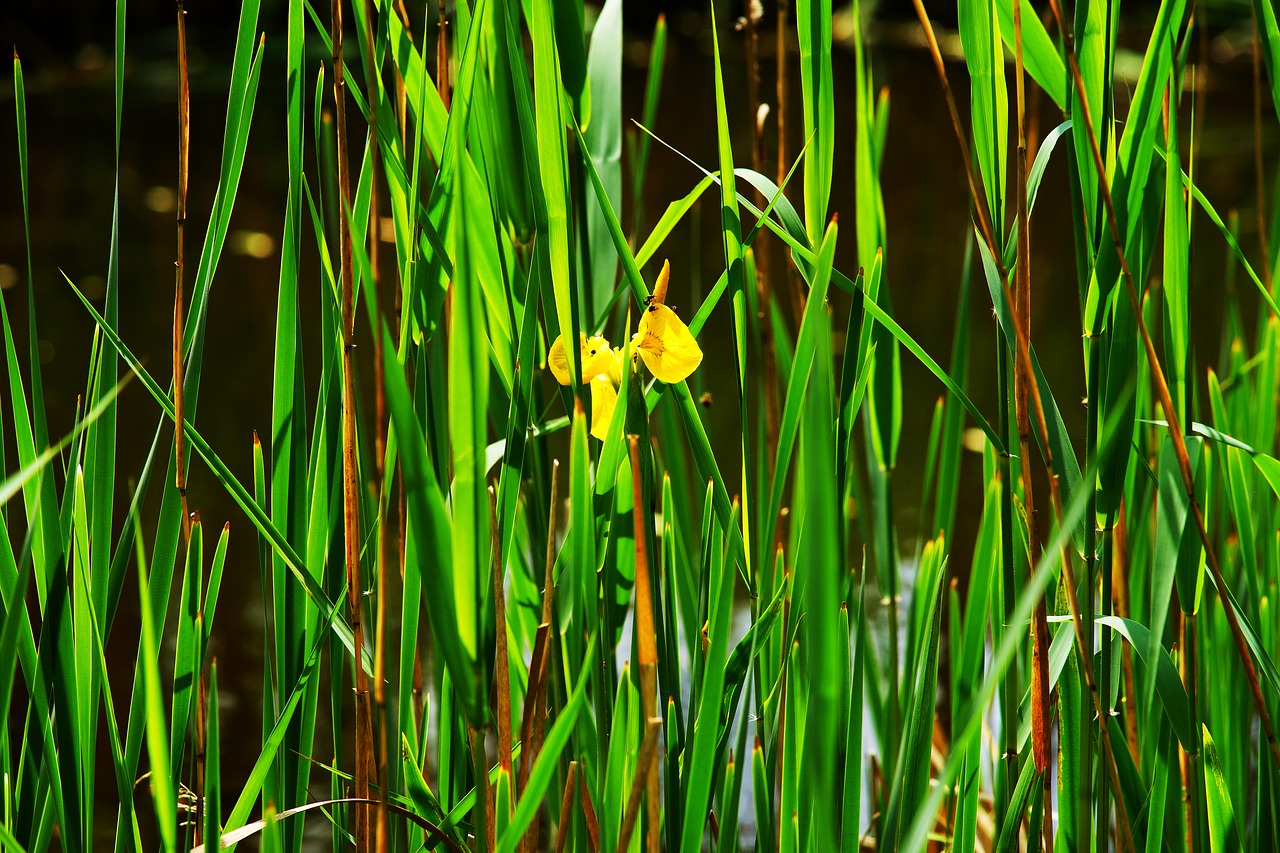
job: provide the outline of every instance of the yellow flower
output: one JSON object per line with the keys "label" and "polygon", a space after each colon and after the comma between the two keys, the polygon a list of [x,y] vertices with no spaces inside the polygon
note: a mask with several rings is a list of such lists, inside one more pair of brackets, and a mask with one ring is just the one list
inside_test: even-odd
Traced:
{"label": "yellow flower", "polygon": [[[588,336],[581,334],[581,359],[584,384],[590,384],[592,405],[591,435],[603,441],[606,437],[610,421],[617,402],[617,387],[621,382],[621,354],[614,350],[603,336]],[[556,338],[548,354],[548,366],[559,383],[567,386],[571,381],[569,364],[562,338]]]}
{"label": "yellow flower", "polygon": [[617,402],[618,396],[611,379],[604,375],[600,375],[591,380],[590,384],[592,399],[592,418],[590,434],[603,442],[606,438],[611,418]]}
{"label": "yellow flower", "polygon": [[616,388],[620,387],[622,383],[622,373],[625,363],[625,358],[622,350],[610,350],[611,358],[606,370],[602,371],[599,375],[606,376],[611,380],[613,386]]}
{"label": "yellow flower", "polygon": [[669,262],[665,262],[632,341],[632,348],[638,352],[653,375],[663,382],[670,384],[678,383],[688,377],[700,364],[703,354],[688,328],[669,307],[664,304],[670,273]]}
{"label": "yellow flower", "polygon": [[[616,357],[607,340],[602,336],[597,335],[588,338],[584,333],[580,333],[581,345],[581,359],[583,383],[589,382],[592,378],[615,369]],[[560,385],[569,385],[571,381],[569,363],[561,335],[554,341],[548,355],[548,366]]]}

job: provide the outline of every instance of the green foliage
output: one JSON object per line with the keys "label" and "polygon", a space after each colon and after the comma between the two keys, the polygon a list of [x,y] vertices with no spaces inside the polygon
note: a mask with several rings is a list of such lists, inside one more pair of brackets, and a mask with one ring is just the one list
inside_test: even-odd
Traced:
{"label": "green foliage", "polygon": [[[1192,3],[1164,0],[1145,30],[1126,28],[1123,47],[1142,55],[1135,83],[1117,93],[1118,4],[1084,0],[1049,26],[1025,0],[956,0],[963,64],[936,64],[968,109],[930,117],[932,132],[964,149],[975,226],[964,234],[889,233],[886,133],[892,118],[857,1],[844,28],[830,0],[796,0],[792,129],[788,162],[771,164],[773,113],[740,114],[739,88],[755,93],[724,18],[708,7],[706,80],[665,79],[675,31],[656,20],[636,127],[623,107],[629,39],[623,0],[458,0],[448,27],[390,0],[343,2],[345,66],[305,77],[311,54],[334,49],[325,9],[295,0],[276,18],[245,0],[231,41],[217,182],[175,339],[184,374],[180,404],[166,363],[140,359],[121,301],[121,180],[116,182],[105,293],[100,303],[32,258],[28,94],[19,57],[13,67],[18,176],[10,202],[23,216],[28,287],[0,298],[5,370],[0,556],[0,847],[36,852],[94,850],[112,830],[116,851],[232,846],[299,852],[326,823],[335,850],[355,843],[388,851],[715,850],[856,851],[867,837],[883,850],[1072,848],[1104,837],[1121,849],[1269,850],[1280,811],[1280,754],[1270,713],[1280,699],[1275,589],[1280,580],[1280,331],[1271,258],[1218,214],[1197,159],[1205,95],[1191,80]],[[250,156],[285,164],[268,435],[252,439],[252,484],[228,465],[250,442],[215,446],[200,399],[210,306],[228,298],[216,284]],[[36,282],[72,290],[95,325],[75,423],[49,424],[36,323],[49,324]],[[894,315],[914,283],[889,280],[897,254],[953,238],[965,247],[949,354]],[[1077,259],[1078,315],[1026,330],[1018,306],[1041,298],[1025,237],[1059,243]],[[212,650],[224,642],[262,644],[262,730],[227,725]],[[697,163],[661,139],[674,85],[706,87],[715,105],[693,131],[714,140],[714,162]],[[650,273],[711,210],[724,267],[705,293],[687,263],[659,288]],[[693,375],[654,377],[643,359],[674,338],[644,337],[677,304],[704,356]],[[197,465],[242,511],[213,538],[187,508],[179,474]],[[225,615],[246,598],[228,542],[255,534],[264,633],[244,636]],[[1272,2],[1254,0],[1261,103],[1280,109],[1280,35]],[[1062,366],[1041,363],[1048,337],[1083,338],[1084,418],[1072,413]],[[285,84],[283,151],[249,146],[260,90]],[[114,152],[118,171],[126,99],[125,2],[115,3]],[[1028,126],[1022,83],[1062,111],[1030,156],[1016,145]],[[1192,251],[1193,239],[1219,244],[1253,289],[1221,288]],[[143,468],[125,471],[133,438],[116,429],[126,403],[156,423]],[[653,170],[687,166],[688,193],[645,215]],[[1038,760],[1035,673],[1048,677],[1050,764]],[[1071,235],[1034,230],[1036,205],[1071,208]],[[1222,303],[1222,356],[1199,351],[1211,299]],[[853,199],[845,265],[832,199]],[[921,492],[896,474],[907,454],[923,459]],[[563,343],[570,382],[552,381],[548,353]],[[1035,660],[1029,627],[1038,613],[1051,635]],[[1257,215],[1263,235],[1280,235],[1280,205]],[[728,422],[702,392],[731,386]],[[974,376],[980,345],[997,349],[991,376]],[[345,122],[334,117],[333,80],[344,80]],[[914,397],[933,407],[929,423],[911,423]],[[251,757],[246,779],[229,772],[231,754]],[[832,38],[849,30],[851,58]]]}

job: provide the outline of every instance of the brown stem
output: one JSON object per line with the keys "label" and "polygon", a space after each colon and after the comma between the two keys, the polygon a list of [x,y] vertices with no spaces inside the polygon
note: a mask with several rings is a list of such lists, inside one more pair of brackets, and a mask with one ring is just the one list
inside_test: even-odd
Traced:
{"label": "brown stem", "polygon": [[[1183,802],[1186,831],[1186,849],[1192,853],[1197,850],[1194,813],[1192,802],[1194,780],[1193,775],[1192,756],[1180,746],[1179,751],[1179,764],[1183,786]],[[1194,616],[1188,617],[1179,607],[1178,622],[1180,650],[1179,657],[1179,671],[1185,688],[1194,696],[1193,647],[1195,630],[1194,625]]]}
{"label": "brown stem", "polygon": [[[175,486],[179,494],[184,542],[189,546],[192,526],[187,497],[186,476],[184,377],[184,316],[185,232],[189,167],[190,121],[190,98],[184,0],[177,0],[177,49],[179,72],[178,116],[179,120],[178,149],[178,180],[176,228],[176,250],[172,348],[175,439]],[[193,835],[195,844],[200,844],[203,825],[203,808],[205,684],[202,668],[198,675],[193,744],[194,784],[196,799]]]}
{"label": "brown stem", "polygon": [[[639,814],[640,799],[644,794],[647,786],[650,790],[650,802],[653,803],[653,789],[657,780],[656,769],[656,761],[662,722],[661,718],[651,717],[646,720],[645,732],[633,782],[630,788],[627,803],[616,849],[620,851],[628,850]],[[647,849],[653,853],[657,851],[657,824],[651,824]],[[655,809],[651,804],[649,810],[650,820],[653,820]]]}
{"label": "brown stem", "polygon": [[578,786],[579,795],[584,814],[584,820],[587,830],[591,853],[599,853],[599,823],[588,786],[583,784]]}
{"label": "brown stem", "polygon": [[555,853],[563,853],[567,841],[569,827],[571,822],[572,810],[577,778],[577,760],[572,760],[569,765],[565,788],[563,793],[557,833],[554,849]]}
{"label": "brown stem", "polygon": [[184,389],[184,275],[185,269],[184,244],[186,217],[189,162],[190,124],[189,81],[186,40],[185,11],[182,0],[177,1],[177,45],[179,69],[179,127],[178,150],[177,237],[172,354],[175,416],[175,485],[180,497],[184,541],[190,542],[191,523],[187,501],[185,437],[183,426],[185,418]]}
{"label": "brown stem", "polygon": [[[1018,230],[1016,284],[1017,316],[1021,323],[1020,336],[1030,342],[1031,288],[1030,228],[1027,191],[1027,165],[1036,134],[1029,126],[1035,117],[1027,118],[1022,32],[1021,2],[1013,0],[1017,122],[1016,197]],[[1049,741],[1053,710],[1050,702],[1048,657],[1050,643],[1047,625],[1047,608],[1043,597],[1038,603],[1032,623],[1032,699],[1033,757],[1036,762],[1044,792],[1041,809],[1042,849],[1047,853],[1053,853],[1052,767],[1049,757]],[[1015,421],[1019,439],[1031,565],[1038,563],[1041,553],[1038,516],[1034,503],[1030,461],[1030,426],[1027,402],[1030,367],[1028,359],[1020,358],[1015,361]]]}
{"label": "brown stem", "polygon": [[628,438],[631,460],[634,503],[633,509],[636,568],[635,574],[636,616],[636,635],[640,665],[642,669],[642,700],[646,703],[643,709],[646,719],[656,715],[656,685],[652,690],[643,671],[647,666],[651,675],[657,662],[656,644],[650,580],[647,557],[646,526],[651,524],[643,510],[643,484],[640,472],[640,456],[637,436],[629,434]]}
{"label": "brown stem", "polygon": [[[643,480],[641,472],[638,436],[629,434],[628,438],[632,473],[635,556],[636,561],[634,586],[636,598],[634,627],[638,650],[641,681],[642,712],[650,727],[656,721],[661,728],[661,717],[657,706],[656,691],[657,650],[653,611],[652,589],[647,556],[647,531],[652,530],[652,522],[644,511]],[[659,832],[660,815],[659,784],[656,763],[642,764],[638,768],[643,767],[648,795],[648,829],[646,837],[647,853],[658,853],[660,847]],[[620,843],[618,850],[626,850],[626,845]]]}
{"label": "brown stem", "polygon": [[[374,762],[370,694],[367,674],[364,669],[363,587],[361,582],[359,496],[353,353],[354,345],[354,323],[352,241],[349,213],[351,203],[350,172],[346,114],[346,85],[342,52],[342,0],[331,0],[331,32],[335,109],[336,153],[339,189],[340,231],[342,350],[342,431],[344,535],[349,617],[353,635],[355,695],[355,752],[354,797],[369,800],[371,768]],[[358,851],[370,850],[374,841],[368,805],[357,805],[354,809],[356,846]]]}
{"label": "brown stem", "polygon": [[[1233,605],[1228,596],[1228,588],[1206,528],[1204,517],[1195,492],[1195,487],[1183,431],[1171,398],[1166,378],[1145,322],[1140,300],[1125,255],[1104,162],[1094,133],[1087,103],[1080,97],[1078,101],[1083,128],[1089,141],[1103,201],[1109,231],[1118,259],[1124,283],[1135,317],[1150,369],[1151,375],[1170,435],[1192,515],[1206,555],[1206,560],[1215,584],[1249,684],[1254,704],[1273,759],[1280,766],[1280,751],[1255,666]],[[1068,38],[1067,45],[1068,63],[1077,92],[1084,92],[1084,86],[1074,50]],[[1059,0],[1049,0],[1059,27],[1065,32],[1064,20]]]}
{"label": "brown stem", "polygon": [[[377,118],[377,104],[380,89],[371,22],[374,10],[371,0],[363,0],[362,33],[366,90],[370,105],[368,113],[372,175],[370,193],[367,254],[369,259],[370,279],[365,285],[372,288],[377,322],[374,338],[375,418],[375,487],[379,502],[376,558],[375,625],[373,697],[377,726],[376,778],[387,778],[388,734],[385,690],[386,572],[389,545],[386,498],[386,450],[388,422],[385,391],[383,324],[379,278],[380,223],[377,176],[381,166]],[[376,815],[375,849],[381,853],[388,848],[387,791],[384,785],[379,787],[380,806]]]}
{"label": "brown stem", "polygon": [[[1021,2],[1013,0],[1013,13],[1016,74],[1017,140],[1016,177],[1017,229],[1017,257],[1015,286],[1016,316],[1020,326],[1018,336],[1030,341],[1030,244],[1028,202],[1026,191],[1027,167],[1027,150],[1025,88],[1021,30]],[[1048,635],[1046,605],[1041,598],[1032,623],[1032,746],[1037,772],[1044,775],[1049,765],[1049,708]],[[1027,514],[1028,548],[1032,568],[1038,563],[1041,550],[1031,474],[1030,451],[1030,420],[1028,410],[1028,387],[1031,371],[1028,359],[1018,358],[1015,363],[1015,420],[1019,441],[1023,486],[1023,501]],[[1046,823],[1053,822],[1046,802]]]}

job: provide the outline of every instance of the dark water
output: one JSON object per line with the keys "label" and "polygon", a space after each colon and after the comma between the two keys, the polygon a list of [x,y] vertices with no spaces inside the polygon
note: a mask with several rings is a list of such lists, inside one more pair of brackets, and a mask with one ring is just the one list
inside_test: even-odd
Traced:
{"label": "dark water", "polygon": [[[15,25],[12,39],[27,58],[33,281],[27,282],[10,86],[0,93],[6,106],[0,153],[0,283],[19,340],[26,340],[26,288],[35,287],[50,434],[68,431],[85,382],[93,325],[57,271],[100,296],[107,265],[115,174],[110,19],[99,12],[51,45]],[[270,15],[262,21],[271,35],[246,163],[225,252],[211,294],[203,380],[195,423],[240,480],[250,484],[252,434],[269,430],[279,240],[285,191],[283,93],[279,59],[283,27]],[[882,177],[888,232],[886,273],[900,323],[941,363],[948,362],[968,219],[968,191],[932,63],[895,24],[875,48],[875,80],[893,93]],[[176,181],[176,78],[172,55],[173,34],[152,6],[140,3],[146,26],[130,33],[120,170],[121,334],[158,379],[168,376],[175,238],[172,192]],[[257,731],[260,724],[263,614],[258,589],[256,535],[217,483],[197,461],[188,492],[212,536],[228,520],[232,526],[227,572],[213,650],[220,660],[224,731]],[[1033,223],[1034,340],[1071,434],[1083,435],[1083,376],[1064,144],[1048,170]],[[1255,244],[1249,56],[1232,55],[1230,35],[1214,34],[1199,175],[1203,187],[1222,213],[1239,207],[1246,250]],[[224,19],[203,25],[198,8],[192,15],[192,126],[188,288],[217,178],[233,32]],[[711,46],[702,14],[673,15],[667,79],[655,132],[704,165],[716,162]],[[903,358],[904,420],[896,510],[907,548],[918,525],[917,502],[929,416],[942,387],[908,356]],[[840,46],[836,51],[837,149],[831,208],[846,215],[836,266],[850,273],[857,269],[853,235],[852,51]],[[1192,298],[1200,360],[1216,359],[1223,292],[1224,244],[1200,218],[1193,256]],[[674,292],[692,314],[692,288],[708,289],[724,266],[713,210],[695,232],[683,227],[670,240]],[[122,523],[126,483],[140,473],[160,410],[136,382],[120,396],[117,524]],[[995,326],[983,288],[974,281],[971,394],[994,421]],[[655,145],[644,199],[650,222],[700,178],[693,168]],[[702,369],[700,379],[720,404],[712,409],[713,440],[726,471],[736,469],[736,405],[732,372]],[[966,564],[981,500],[980,457],[966,453],[954,565]],[[639,117],[647,56],[643,28],[629,34],[624,73],[625,114]],[[131,612],[120,617],[126,627],[108,639],[118,702],[124,701],[137,647]],[[738,165],[749,165],[751,137],[745,85],[728,86]],[[303,287],[307,353],[316,354],[319,280],[311,252],[304,252]],[[708,324],[701,339],[711,367],[732,347],[727,303]],[[223,757],[229,785],[244,777],[255,755],[236,749]],[[738,76],[744,67],[742,39],[724,36],[726,73]],[[792,144],[799,148],[799,73],[793,68]],[[1045,98],[1037,115],[1042,135],[1061,121]],[[961,65],[949,66],[959,97],[968,91]],[[114,785],[106,772],[100,780],[104,806],[114,799]],[[1278,140],[1271,115],[1265,142],[1272,161]],[[773,64],[768,52],[762,67],[771,101]],[[14,448],[5,446],[6,470],[13,470]]]}

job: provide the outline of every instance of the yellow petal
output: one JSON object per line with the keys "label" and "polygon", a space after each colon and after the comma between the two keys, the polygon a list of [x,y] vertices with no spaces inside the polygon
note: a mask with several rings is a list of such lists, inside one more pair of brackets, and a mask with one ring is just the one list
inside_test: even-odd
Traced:
{"label": "yellow petal", "polygon": [[603,441],[607,435],[610,421],[617,402],[617,394],[611,381],[604,377],[597,377],[591,381],[590,385],[592,398],[592,412],[591,435]]}
{"label": "yellow petal", "polygon": [[669,307],[654,303],[642,316],[633,344],[654,376],[665,383],[674,384],[686,379],[700,363],[704,355],[687,327]]}
{"label": "yellow petal", "polygon": [[565,347],[563,343],[563,335],[555,339],[549,351],[547,360],[548,366],[557,381],[562,385],[569,385],[571,381],[570,370]]}
{"label": "yellow petal", "polygon": [[[608,341],[602,336],[594,336],[590,338],[580,332],[581,363],[584,384],[596,375],[610,372],[616,360]],[[562,336],[554,341],[548,353],[548,367],[561,385],[569,385],[571,381],[570,368]]]}
{"label": "yellow petal", "polygon": [[670,273],[670,268],[669,261],[664,260],[664,264],[657,279],[653,290],[651,302],[658,304],[664,304],[668,288]]}
{"label": "yellow petal", "polygon": [[606,371],[602,371],[602,374],[607,376],[612,382],[615,387],[620,387],[622,382],[622,371],[624,367],[624,353],[620,350],[611,350],[612,356],[611,363]]}
{"label": "yellow petal", "polygon": [[615,357],[608,341],[602,336],[598,335],[583,339],[582,361],[584,382],[589,380],[601,374],[607,374],[615,363]]}

